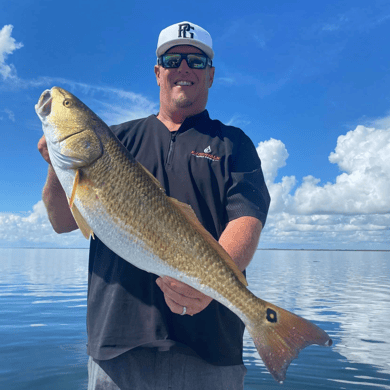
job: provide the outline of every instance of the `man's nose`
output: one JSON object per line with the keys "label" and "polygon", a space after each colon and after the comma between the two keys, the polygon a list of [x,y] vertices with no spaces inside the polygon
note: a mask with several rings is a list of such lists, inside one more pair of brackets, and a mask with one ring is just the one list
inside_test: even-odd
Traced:
{"label": "man's nose", "polygon": [[188,67],[187,59],[183,58],[179,67],[178,70],[184,72],[189,72],[190,70],[189,65]]}

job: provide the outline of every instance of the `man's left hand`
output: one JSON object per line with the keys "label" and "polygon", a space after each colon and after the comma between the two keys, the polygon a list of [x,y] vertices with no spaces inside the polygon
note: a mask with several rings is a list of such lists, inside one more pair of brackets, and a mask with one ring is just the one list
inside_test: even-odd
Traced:
{"label": "man's left hand", "polygon": [[156,282],[164,294],[166,303],[173,313],[179,314],[183,314],[183,308],[186,307],[186,314],[191,315],[197,314],[208,306],[212,299],[197,290],[186,284],[170,277],[165,276],[157,278]]}

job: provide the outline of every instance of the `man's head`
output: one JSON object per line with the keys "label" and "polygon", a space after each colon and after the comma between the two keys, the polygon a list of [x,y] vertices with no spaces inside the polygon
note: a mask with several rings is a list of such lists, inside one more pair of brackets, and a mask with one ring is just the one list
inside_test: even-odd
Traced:
{"label": "man's head", "polygon": [[212,86],[214,75],[214,68],[211,61],[214,56],[211,37],[207,31],[196,25],[188,22],[182,22],[168,27],[160,32],[156,53],[158,58],[158,65],[155,66],[155,71],[157,82],[160,87],[160,111],[167,111],[171,113],[180,112],[187,116],[194,115],[204,110],[206,106],[208,95],[208,89]]}

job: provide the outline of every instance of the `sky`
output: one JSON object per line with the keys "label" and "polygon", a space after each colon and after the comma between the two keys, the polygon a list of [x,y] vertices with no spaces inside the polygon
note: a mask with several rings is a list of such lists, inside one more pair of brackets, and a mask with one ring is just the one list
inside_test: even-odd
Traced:
{"label": "sky", "polygon": [[286,1],[204,2],[148,2],[96,1],[92,3],[76,1],[58,2],[21,0],[17,2],[0,1],[0,247],[20,246],[39,247],[87,247],[88,243],[79,232],[57,235],[50,226],[41,197],[48,167],[37,150],[37,143],[42,134],[41,122],[33,109],[41,93],[55,85],[69,90],[86,104],[109,125],[157,113],[159,109],[159,92],[153,71],[158,35],[163,28],[182,21],[190,21],[208,30],[213,38],[215,76],[207,107],[211,118],[241,128],[251,138],[258,152],[272,200],[267,222],[262,233],[259,248],[314,249],[353,249],[390,250],[390,53],[387,40],[390,35],[390,3],[386,1]]}

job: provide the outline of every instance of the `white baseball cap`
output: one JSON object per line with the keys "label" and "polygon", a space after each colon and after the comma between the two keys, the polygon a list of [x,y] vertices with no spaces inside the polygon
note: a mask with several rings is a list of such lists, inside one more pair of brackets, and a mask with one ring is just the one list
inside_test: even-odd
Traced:
{"label": "white baseball cap", "polygon": [[198,48],[204,52],[210,59],[213,59],[214,55],[212,48],[212,40],[209,33],[201,27],[195,24],[186,21],[172,25],[162,30],[159,36],[156,53],[158,58],[172,47],[179,45],[190,45]]}

